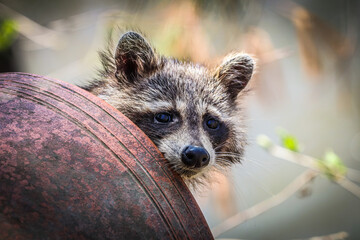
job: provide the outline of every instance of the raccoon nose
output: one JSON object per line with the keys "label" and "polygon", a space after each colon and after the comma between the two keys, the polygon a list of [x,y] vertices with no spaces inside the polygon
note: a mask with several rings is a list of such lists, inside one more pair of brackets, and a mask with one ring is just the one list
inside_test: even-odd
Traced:
{"label": "raccoon nose", "polygon": [[209,163],[210,157],[208,153],[204,148],[196,146],[188,145],[182,152],[181,157],[182,161],[185,165],[189,167],[193,167],[198,168],[207,166]]}

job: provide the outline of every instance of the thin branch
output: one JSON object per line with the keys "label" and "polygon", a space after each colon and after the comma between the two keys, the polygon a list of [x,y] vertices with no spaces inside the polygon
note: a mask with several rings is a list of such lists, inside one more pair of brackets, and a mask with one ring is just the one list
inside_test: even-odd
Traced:
{"label": "thin branch", "polygon": [[307,155],[298,153],[279,146],[274,144],[273,144],[267,149],[270,154],[278,158],[289,161],[313,170],[316,171],[321,171],[319,167],[321,166],[318,163],[318,159],[312,157]]}
{"label": "thin branch", "polygon": [[347,168],[347,176],[350,180],[360,183],[360,171],[355,169]]}
{"label": "thin branch", "polygon": [[[313,170],[319,173],[323,173],[321,167],[318,163],[319,160],[310,156],[291,151],[278,145],[272,144],[267,149],[270,154],[276,157],[295,163]],[[341,178],[335,182],[349,191],[353,194],[360,199],[360,187],[346,178]],[[358,171],[350,168],[346,168],[349,172],[352,178],[359,178]]]}
{"label": "thin branch", "polygon": [[309,238],[309,240],[340,240],[345,239],[349,236],[347,232],[337,232],[339,233],[329,234],[331,235],[318,236]]}
{"label": "thin branch", "polygon": [[[318,163],[319,160],[313,157],[300,153],[295,152],[287,149],[278,145],[271,143],[271,144],[266,150],[272,155],[276,157],[302,166],[311,169],[315,171],[322,171],[319,164]],[[347,177],[351,180],[356,182],[360,182],[360,171],[352,168],[346,167],[347,171]]]}
{"label": "thin branch", "polygon": [[229,218],[220,224],[212,228],[212,232],[215,238],[216,237],[225,232],[248,220],[257,216],[282,203],[300,189],[306,184],[318,175],[319,173],[312,170],[307,170],[299,176],[292,182],[284,188],[281,192],[270,198],[264,201],[259,203],[254,206],[235,215]]}
{"label": "thin branch", "polygon": [[344,188],[349,191],[353,194],[360,199],[360,187],[356,184],[352,182],[345,178],[343,179],[342,179],[336,182],[338,183],[338,184]]}

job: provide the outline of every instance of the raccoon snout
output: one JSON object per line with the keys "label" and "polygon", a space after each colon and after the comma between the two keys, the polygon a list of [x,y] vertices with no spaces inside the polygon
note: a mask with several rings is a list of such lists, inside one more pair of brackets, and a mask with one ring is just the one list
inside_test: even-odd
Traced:
{"label": "raccoon snout", "polygon": [[196,146],[188,145],[182,152],[181,157],[182,161],[186,166],[191,167],[199,168],[207,166],[209,163],[210,158],[209,154],[205,148]]}

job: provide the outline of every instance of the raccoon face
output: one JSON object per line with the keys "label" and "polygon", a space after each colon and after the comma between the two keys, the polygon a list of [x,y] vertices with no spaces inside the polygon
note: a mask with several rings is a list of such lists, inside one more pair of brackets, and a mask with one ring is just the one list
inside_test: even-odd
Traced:
{"label": "raccoon face", "polygon": [[188,183],[195,183],[207,176],[211,170],[219,170],[236,162],[240,162],[246,142],[244,124],[240,104],[241,92],[251,78],[255,62],[247,55],[241,54],[232,54],[225,58],[218,68],[211,71],[202,66],[189,63],[184,63],[176,60],[158,56],[142,36],[133,32],[128,32],[122,36],[118,44],[113,65],[109,61],[110,57],[103,55],[106,77],[88,88],[92,92],[100,97],[118,109],[144,131],[157,146],[169,163],[172,169],[179,173]]}

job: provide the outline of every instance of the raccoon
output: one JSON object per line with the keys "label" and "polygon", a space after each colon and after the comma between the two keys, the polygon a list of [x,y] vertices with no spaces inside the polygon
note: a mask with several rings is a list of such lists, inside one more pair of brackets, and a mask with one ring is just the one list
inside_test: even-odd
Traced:
{"label": "raccoon", "polygon": [[238,53],[229,54],[216,69],[209,69],[201,65],[162,56],[157,53],[141,34],[134,32],[128,32],[121,36],[114,55],[111,50],[100,53],[103,68],[100,72],[99,78],[83,88],[98,96],[116,108],[136,124],[155,144],[162,153],[172,169],[182,176],[185,182],[193,187],[200,183],[207,183],[212,171],[218,171],[223,172],[228,166],[241,161],[246,143],[246,134],[241,103],[241,98],[247,90],[244,90],[252,76],[255,65],[254,61],[249,55]]}

